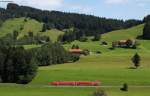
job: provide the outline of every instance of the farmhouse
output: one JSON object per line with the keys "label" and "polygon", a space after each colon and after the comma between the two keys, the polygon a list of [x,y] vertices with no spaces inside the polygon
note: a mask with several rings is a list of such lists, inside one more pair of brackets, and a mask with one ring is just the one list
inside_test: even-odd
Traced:
{"label": "farmhouse", "polygon": [[83,54],[85,52],[81,49],[69,49],[70,54],[71,53],[78,54]]}
{"label": "farmhouse", "polygon": [[121,47],[125,48],[129,47],[127,48],[132,47],[134,46],[136,41],[135,40],[131,40],[129,39],[127,40],[122,40],[116,41],[112,43],[113,45],[113,46],[117,47]]}
{"label": "farmhouse", "polygon": [[75,54],[82,55],[86,56],[89,55],[89,50],[76,49],[69,49],[69,52]]}

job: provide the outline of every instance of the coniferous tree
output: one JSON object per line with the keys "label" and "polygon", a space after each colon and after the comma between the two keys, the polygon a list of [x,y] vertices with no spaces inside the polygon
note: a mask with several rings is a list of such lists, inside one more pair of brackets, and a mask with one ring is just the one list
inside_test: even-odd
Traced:
{"label": "coniferous tree", "polygon": [[141,58],[137,52],[132,58],[132,62],[133,62],[135,67],[138,68],[140,65]]}
{"label": "coniferous tree", "polygon": [[147,39],[150,40],[150,21],[148,21],[145,25],[143,31],[143,39]]}
{"label": "coniferous tree", "polygon": [[26,84],[30,82],[35,77],[37,69],[37,65],[33,58],[31,54],[22,47],[13,47],[10,45],[6,44],[2,42],[0,42],[0,45],[3,44],[3,46],[0,46],[0,74],[2,82],[3,83],[13,83]]}
{"label": "coniferous tree", "polygon": [[95,41],[99,41],[101,39],[101,35],[97,33],[98,34],[95,34],[93,39],[91,40]]}
{"label": "coniferous tree", "polygon": [[52,42],[49,43],[44,45],[40,48],[36,49],[33,53],[36,55],[34,55],[36,59],[38,62],[39,66],[45,66],[49,65],[58,64],[66,63],[70,61],[76,62],[75,61],[79,60],[80,57],[76,55],[72,54],[68,52],[58,43],[50,43]]}
{"label": "coniferous tree", "polygon": [[13,33],[13,39],[16,40],[19,34],[18,31],[14,30]]}
{"label": "coniferous tree", "polygon": [[71,48],[74,49],[76,48],[76,45],[73,44]]}
{"label": "coniferous tree", "polygon": [[76,49],[80,49],[79,45],[76,45],[75,49],[76,47]]}
{"label": "coniferous tree", "polygon": [[124,83],[122,88],[120,90],[124,91],[128,91],[128,84]]}
{"label": "coniferous tree", "polygon": [[42,32],[46,32],[47,28],[47,26],[44,22],[42,29],[41,33]]}

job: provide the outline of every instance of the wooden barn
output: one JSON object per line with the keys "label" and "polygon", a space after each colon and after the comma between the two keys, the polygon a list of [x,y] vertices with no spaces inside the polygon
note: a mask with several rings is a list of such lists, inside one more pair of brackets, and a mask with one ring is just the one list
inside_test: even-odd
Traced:
{"label": "wooden barn", "polygon": [[78,54],[83,54],[84,51],[81,49],[69,49],[70,54],[71,53]]}
{"label": "wooden barn", "polygon": [[89,55],[89,50],[76,49],[69,49],[69,52],[75,54],[84,55],[86,55],[84,56]]}
{"label": "wooden barn", "polygon": [[112,43],[115,47],[124,47],[122,48],[130,47],[134,46],[136,41],[135,40],[131,40],[130,39],[126,40],[122,40],[116,41]]}

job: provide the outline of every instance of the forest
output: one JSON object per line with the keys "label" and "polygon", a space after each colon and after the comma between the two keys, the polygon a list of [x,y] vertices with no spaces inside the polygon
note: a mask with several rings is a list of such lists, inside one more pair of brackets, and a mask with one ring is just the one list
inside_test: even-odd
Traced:
{"label": "forest", "polygon": [[96,33],[102,34],[108,32],[113,31],[111,30],[116,30],[124,28],[128,28],[142,23],[144,21],[132,19],[130,20],[123,20],[106,18],[102,17],[98,17],[91,15],[80,14],[74,13],[70,13],[55,11],[49,11],[32,8],[33,7],[22,6],[16,5],[18,4],[9,3],[6,9],[0,9],[1,19],[4,20],[8,18],[23,17],[29,17],[33,19],[35,19],[41,22],[45,23],[47,29],[55,28],[61,30],[71,28],[76,28],[80,30],[80,32],[79,32],[81,36],[83,35],[90,36],[95,34]]}

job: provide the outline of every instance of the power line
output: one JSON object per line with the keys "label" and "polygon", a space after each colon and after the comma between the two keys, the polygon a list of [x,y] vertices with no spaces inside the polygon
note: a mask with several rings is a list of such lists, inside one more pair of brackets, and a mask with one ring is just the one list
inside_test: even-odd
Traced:
{"label": "power line", "polygon": [[13,1],[4,0],[0,0],[0,2],[5,3],[13,3]]}

